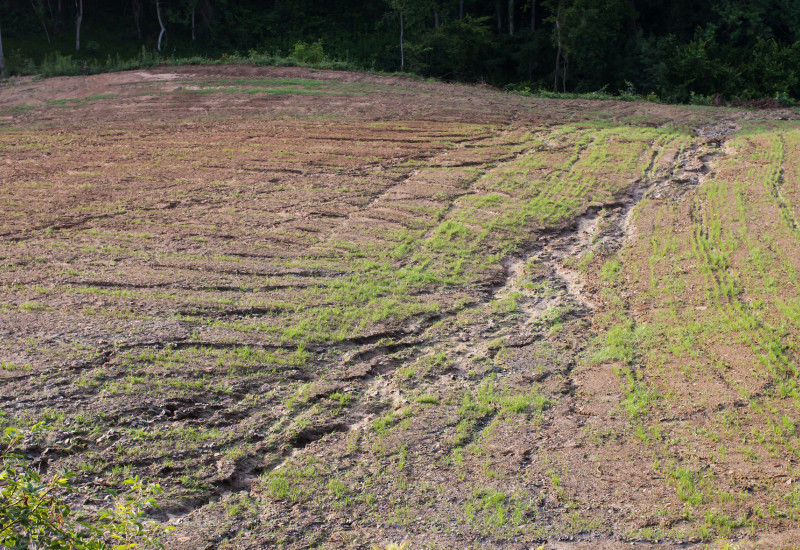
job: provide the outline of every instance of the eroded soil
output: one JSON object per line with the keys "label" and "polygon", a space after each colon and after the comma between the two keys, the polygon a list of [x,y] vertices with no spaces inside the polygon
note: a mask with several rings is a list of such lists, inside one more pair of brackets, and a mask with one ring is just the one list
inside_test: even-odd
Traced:
{"label": "eroded soil", "polygon": [[224,66],[167,68],[80,78],[17,81],[0,89],[0,422],[25,428],[44,421],[47,430],[27,433],[25,452],[44,469],[66,467],[78,472],[78,505],[95,506],[130,474],[159,482],[166,491],[153,517],[174,525],[167,548],[358,548],[408,540],[413,548],[561,548],[796,547],[800,517],[797,364],[800,303],[797,298],[800,127],[792,110],[762,112],[605,101],[556,101],[513,96],[489,89],[340,72]]}

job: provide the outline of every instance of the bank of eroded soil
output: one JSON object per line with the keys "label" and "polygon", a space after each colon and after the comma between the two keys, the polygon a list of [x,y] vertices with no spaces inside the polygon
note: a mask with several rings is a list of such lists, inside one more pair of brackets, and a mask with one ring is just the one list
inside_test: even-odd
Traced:
{"label": "bank of eroded soil", "polygon": [[19,81],[0,89],[0,206],[0,394],[3,423],[26,427],[43,420],[50,428],[27,437],[25,451],[44,468],[68,467],[78,472],[79,505],[98,505],[106,489],[135,474],[161,483],[166,492],[154,517],[175,525],[168,548],[354,547],[410,540],[413,547],[549,548],[682,547],[722,540],[766,547],[795,544],[798,512],[796,453],[797,253],[796,113],[789,111],[758,112],[605,101],[554,101],[507,95],[494,90],[390,77],[300,69],[219,66],[169,68],[77,78]]}

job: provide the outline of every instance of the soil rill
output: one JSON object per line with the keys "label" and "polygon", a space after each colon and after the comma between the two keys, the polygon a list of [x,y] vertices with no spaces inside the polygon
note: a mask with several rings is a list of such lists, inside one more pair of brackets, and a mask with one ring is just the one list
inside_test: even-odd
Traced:
{"label": "soil rill", "polygon": [[800,327],[798,228],[800,126],[794,110],[755,111],[604,101],[555,101],[508,95],[494,90],[389,77],[299,69],[222,66],[180,68],[11,83],[0,90],[0,424],[25,430],[42,421],[47,428],[27,435],[23,451],[43,467],[77,471],[77,506],[93,506],[131,474],[160,483],[166,491],[153,517],[174,525],[168,548],[363,548],[408,540],[413,548],[577,548],[792,547],[800,537],[798,347]]}

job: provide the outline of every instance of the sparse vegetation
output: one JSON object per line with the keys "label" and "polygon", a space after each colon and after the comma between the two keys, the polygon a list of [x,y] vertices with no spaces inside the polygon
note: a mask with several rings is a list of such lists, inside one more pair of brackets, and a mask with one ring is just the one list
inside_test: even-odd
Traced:
{"label": "sparse vegetation", "polygon": [[18,444],[21,460],[46,481],[62,469],[72,469],[70,511],[105,509],[106,488],[124,493],[126,479],[158,480],[165,492],[152,496],[163,509],[136,507],[136,521],[176,525],[164,540],[167,547],[306,547],[409,542],[409,547],[461,547],[477,539],[498,548],[585,535],[596,541],[631,539],[726,541],[791,533],[800,517],[797,358],[797,160],[800,132],[794,120],[749,121],[753,113],[659,106],[616,103],[604,112],[593,102],[566,103],[430,82],[273,68],[194,68],[144,72],[134,85],[114,77],[86,78],[85,98],[56,93],[72,79],[31,82],[13,100],[33,108],[4,109],[0,146],[11,162],[0,178],[0,398],[0,426],[26,435]]}

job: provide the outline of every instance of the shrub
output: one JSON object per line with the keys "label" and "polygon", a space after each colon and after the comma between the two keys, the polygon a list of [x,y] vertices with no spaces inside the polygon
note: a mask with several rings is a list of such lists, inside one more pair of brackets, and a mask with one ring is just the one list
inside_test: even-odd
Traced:
{"label": "shrub", "polygon": [[785,92],[777,92],[773,98],[782,106],[786,107],[790,107],[795,104],[795,100]]}
{"label": "shrub", "polygon": [[619,90],[618,95],[619,99],[626,101],[634,101],[641,100],[641,96],[637,92],[635,86],[629,81],[625,79],[626,89],[624,90]]}
{"label": "shrub", "polygon": [[161,490],[158,485],[144,484],[138,477],[124,481],[128,488],[126,495],[113,495],[112,506],[89,514],[71,509],[63,498],[70,490],[70,481],[73,475],[69,473],[58,473],[45,478],[20,455],[13,452],[13,448],[19,444],[21,437],[17,430],[8,427],[0,438],[0,548],[46,548],[54,550],[123,550],[155,545],[164,548],[157,540],[157,535],[165,529],[146,519],[143,509],[156,505],[152,496]]}
{"label": "shrub", "polygon": [[702,94],[698,94],[693,91],[690,94],[690,104],[695,105],[708,106],[712,105],[713,102],[711,97]]}
{"label": "shrub", "polygon": [[19,49],[16,49],[6,56],[6,66],[9,74],[14,75],[29,75],[37,73],[37,67],[33,60],[23,55]]}
{"label": "shrub", "polygon": [[296,43],[290,56],[291,57],[300,62],[315,65],[322,63],[325,59],[322,41],[320,40],[311,44],[301,41]]}
{"label": "shrub", "polygon": [[61,76],[69,76],[81,74],[84,68],[82,63],[73,59],[71,55],[63,56],[58,51],[51,55],[46,55],[39,69],[39,73],[44,77]]}

